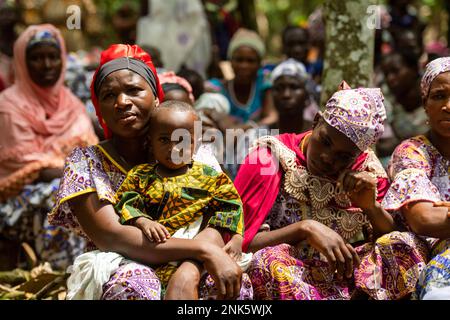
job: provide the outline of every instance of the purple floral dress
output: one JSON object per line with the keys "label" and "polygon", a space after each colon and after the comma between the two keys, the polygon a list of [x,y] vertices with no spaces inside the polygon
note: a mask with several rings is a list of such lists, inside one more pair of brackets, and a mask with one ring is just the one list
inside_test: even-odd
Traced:
{"label": "purple floral dress", "polygon": [[[49,215],[49,220],[51,224],[64,227],[73,230],[79,235],[87,239],[89,249],[93,251],[96,247],[83,231],[68,200],[87,193],[96,192],[100,201],[105,201],[115,204],[115,193],[126,177],[127,172],[99,145],[75,148],[66,160],[63,177],[58,192],[55,206]],[[102,299],[109,300],[159,300],[165,295],[161,288],[161,284],[152,267],[132,262],[134,263],[123,263],[112,275],[108,282],[103,285],[103,294]],[[205,275],[202,279],[200,285],[200,296],[204,299],[215,298],[218,292],[210,275]],[[252,287],[248,276],[244,273],[242,283],[240,299],[253,299]]]}

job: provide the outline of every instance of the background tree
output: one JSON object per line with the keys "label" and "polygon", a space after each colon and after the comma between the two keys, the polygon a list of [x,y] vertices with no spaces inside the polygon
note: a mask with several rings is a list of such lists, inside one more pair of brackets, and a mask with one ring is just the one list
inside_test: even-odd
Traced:
{"label": "background tree", "polygon": [[324,67],[324,71],[322,77],[322,86],[321,107],[327,101],[342,80],[346,80],[351,87],[367,86],[371,86],[371,79],[373,72],[374,50],[374,41],[375,29],[373,25],[376,20],[367,13],[369,6],[377,4],[375,0],[351,0],[341,1],[327,0],[324,4],[325,21],[326,29],[326,43]]}

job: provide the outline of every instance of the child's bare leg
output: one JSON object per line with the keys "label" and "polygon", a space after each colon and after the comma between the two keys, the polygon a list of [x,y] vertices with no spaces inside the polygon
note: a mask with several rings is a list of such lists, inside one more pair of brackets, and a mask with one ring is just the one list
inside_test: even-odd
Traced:
{"label": "child's bare leg", "polygon": [[[198,300],[198,292],[201,274],[202,274],[203,268],[199,263],[191,260],[186,260],[181,263],[177,270],[172,276],[169,281],[166,292],[165,297],[166,300]],[[223,248],[224,243],[221,235],[219,231],[213,228],[207,227],[200,232],[195,238],[197,240],[203,240],[217,245]]]}
{"label": "child's bare leg", "polygon": [[165,296],[165,300],[198,300],[198,291],[201,273],[202,269],[201,265],[194,261],[186,260],[181,263],[177,270],[172,276],[169,281],[166,292]]}
{"label": "child's bare leg", "polygon": [[220,231],[214,228],[210,227],[207,227],[201,231],[195,238],[197,240],[204,240],[210,243],[213,243],[219,246],[219,247],[223,247],[225,245],[221,234]]}

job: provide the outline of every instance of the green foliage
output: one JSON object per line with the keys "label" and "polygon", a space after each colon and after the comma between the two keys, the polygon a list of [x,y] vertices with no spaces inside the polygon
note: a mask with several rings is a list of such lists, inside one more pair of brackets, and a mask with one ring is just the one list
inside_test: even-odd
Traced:
{"label": "green foliage", "polygon": [[259,0],[255,2],[257,11],[260,15],[264,15],[268,22],[268,37],[266,40],[269,55],[273,55],[278,56],[280,48],[280,39],[281,33],[285,26],[289,25],[296,25],[305,26],[309,16],[315,9],[324,3],[324,0]]}

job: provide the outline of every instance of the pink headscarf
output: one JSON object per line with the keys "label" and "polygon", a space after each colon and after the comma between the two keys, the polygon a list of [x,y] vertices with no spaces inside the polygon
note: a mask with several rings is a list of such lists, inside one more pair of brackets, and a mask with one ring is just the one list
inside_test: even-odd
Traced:
{"label": "pink headscarf", "polygon": [[[14,59],[15,81],[14,85],[8,93],[3,95],[0,100],[0,111],[3,112],[10,106],[14,106],[15,111],[22,112],[29,122],[32,127],[39,133],[46,135],[57,134],[63,132],[71,123],[78,114],[75,110],[79,109],[84,107],[81,101],[72,94],[69,89],[63,85],[65,75],[66,59],[66,51],[64,41],[58,29],[49,24],[29,26],[20,36],[14,44]],[[57,82],[54,86],[45,88],[39,86],[32,81],[29,75],[26,62],[26,47],[31,38],[38,32],[44,30],[50,31],[57,39],[60,45],[62,64],[62,72]]]}
{"label": "pink headscarf", "polygon": [[[65,157],[72,147],[83,142],[96,143],[97,139],[83,103],[64,86],[64,81],[66,61],[66,51],[64,41],[58,29],[49,24],[29,26],[19,37],[14,45],[14,58],[15,84],[0,94],[0,126],[4,131],[0,136],[0,192],[16,180],[24,179],[25,183],[30,182],[25,176],[29,176],[31,173],[46,167],[62,167]],[[55,36],[58,41],[61,51],[62,69],[58,82],[51,87],[41,87],[32,81],[29,74],[26,61],[26,49],[29,42],[36,33],[46,29]]]}
{"label": "pink headscarf", "polygon": [[161,85],[162,85],[166,83],[172,83],[177,84],[181,86],[188,92],[189,98],[193,104],[195,101],[195,97],[194,99],[192,87],[189,82],[185,79],[176,75],[173,71],[169,71],[161,74],[159,76],[160,81]]}

